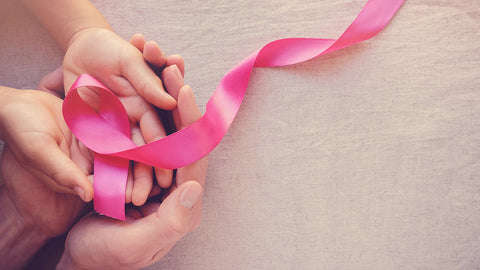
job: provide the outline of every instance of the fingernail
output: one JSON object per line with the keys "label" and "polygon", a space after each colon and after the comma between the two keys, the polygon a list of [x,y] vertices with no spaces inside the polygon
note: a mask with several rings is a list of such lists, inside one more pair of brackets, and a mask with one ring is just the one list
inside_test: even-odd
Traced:
{"label": "fingernail", "polygon": [[183,191],[180,195],[180,204],[184,207],[191,210],[198,199],[201,194],[202,189],[200,185],[191,185],[186,188]]}
{"label": "fingernail", "polygon": [[183,82],[183,77],[180,70],[179,70],[178,66],[174,64],[173,66],[172,64],[172,70],[174,71],[175,75],[178,80],[182,80]]}
{"label": "fingernail", "polygon": [[77,186],[76,185],[73,189],[76,194],[83,200],[86,201],[85,197],[85,193],[83,189],[81,187]]}

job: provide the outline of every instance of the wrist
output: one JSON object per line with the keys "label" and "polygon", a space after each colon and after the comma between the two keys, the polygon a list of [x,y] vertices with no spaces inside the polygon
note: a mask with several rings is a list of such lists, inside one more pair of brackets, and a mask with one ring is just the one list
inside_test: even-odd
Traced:
{"label": "wrist", "polygon": [[24,220],[16,208],[14,203],[9,197],[4,188],[0,188],[0,259],[0,268],[3,269],[22,268],[30,259],[47,241],[50,238],[38,228]]}
{"label": "wrist", "polygon": [[59,45],[65,50],[66,50],[69,40],[80,30],[93,27],[111,29],[111,27],[103,16],[89,1],[81,0],[71,0],[67,1],[63,0],[45,0],[41,1],[35,0],[20,0],[26,8],[31,11],[44,27],[48,29]]}
{"label": "wrist", "polygon": [[112,32],[113,34],[113,30],[111,28],[99,27],[85,27],[80,29],[79,29],[74,33],[73,33],[66,44],[65,51],[67,51],[71,46],[76,41],[82,38],[82,36],[99,33],[102,35],[102,33],[106,33],[104,31]]}

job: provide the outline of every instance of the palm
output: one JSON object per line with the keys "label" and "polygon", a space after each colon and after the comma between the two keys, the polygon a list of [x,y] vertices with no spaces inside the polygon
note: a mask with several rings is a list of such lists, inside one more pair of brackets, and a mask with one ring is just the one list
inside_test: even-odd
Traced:
{"label": "palm", "polygon": [[[65,232],[79,216],[86,206],[76,195],[69,194],[70,192],[47,176],[41,170],[48,166],[42,164],[44,156],[40,156],[32,149],[40,149],[40,152],[51,154],[52,148],[58,148],[69,157],[76,160],[82,173],[88,175],[92,169],[91,157],[87,149],[77,142],[68,129],[61,116],[61,100],[49,94],[36,91],[24,91],[14,97],[4,110],[14,110],[16,117],[6,124],[10,126],[9,134],[2,158],[0,162],[0,169],[6,192],[26,221],[32,223],[40,228],[48,235],[53,237]],[[16,121],[22,123],[21,126],[12,122]],[[72,170],[66,173],[73,174]],[[35,173],[34,177],[30,172]]]}
{"label": "palm", "polygon": [[[174,99],[168,96],[163,89],[162,82],[150,68],[144,60],[141,52],[131,44],[124,40],[113,32],[103,29],[88,29],[76,37],[69,47],[64,58],[63,67],[64,85],[66,91],[70,88],[79,75],[86,73],[100,79],[102,83],[116,94],[124,104],[128,114],[133,122],[138,122],[141,115],[146,111],[153,110],[149,102],[163,109],[172,109],[176,106]],[[139,112],[139,107],[144,110]],[[144,100],[144,96],[148,101]]]}
{"label": "palm", "polygon": [[49,188],[41,181],[26,171],[16,160],[13,156],[8,146],[6,146],[0,164],[0,168],[5,187],[4,187],[18,210],[26,220],[44,231],[48,236],[53,237],[64,233],[75,222],[85,209],[86,205],[76,195],[57,193]]}
{"label": "palm", "polygon": [[[86,35],[80,36],[71,44],[66,53],[63,64],[64,78],[64,82],[66,89],[70,88],[74,81],[80,74],[87,73],[98,78],[102,78],[104,83],[109,87],[114,86],[118,86],[121,82],[122,72],[121,63],[117,60],[122,58],[123,54],[132,53],[128,50],[130,45],[111,31],[99,29],[100,30],[90,30]],[[129,92],[134,89],[117,88],[116,94],[120,96],[127,95],[132,95],[136,93]]]}
{"label": "palm", "polygon": [[[192,215],[188,223],[183,224],[178,220],[172,218],[175,214],[163,212],[157,209],[162,205],[156,202],[150,202],[141,207],[131,207],[127,209],[127,222],[112,219],[104,216],[94,215],[88,215],[76,224],[69,233],[66,243],[66,247],[73,263],[84,269],[96,268],[100,265],[107,265],[113,269],[127,269],[140,268],[154,263],[167,254],[173,247],[178,240],[179,236],[195,229],[200,224],[202,203],[200,198],[192,209]],[[169,189],[162,204],[170,204],[176,199],[174,193],[179,186],[194,178],[203,186],[205,181],[208,158],[206,157],[194,163],[179,169],[176,180],[176,184]],[[141,227],[148,223],[158,230],[148,231],[149,227]],[[162,221],[167,223],[172,222],[167,226],[160,225]]]}
{"label": "palm", "polygon": [[[135,236],[137,229],[134,221],[142,215],[138,211],[133,214],[131,210],[127,212],[127,219],[131,222],[124,222],[97,215],[90,215],[79,221],[69,233],[66,243],[66,247],[69,251],[75,264],[79,264],[86,269],[93,268],[100,265],[109,265],[112,269],[133,268],[139,268],[151,264],[156,257],[161,258],[174,246],[169,242],[163,244],[161,239],[157,239],[157,244],[153,247],[147,243],[138,242]],[[144,218],[152,218],[150,217],[141,217]]]}

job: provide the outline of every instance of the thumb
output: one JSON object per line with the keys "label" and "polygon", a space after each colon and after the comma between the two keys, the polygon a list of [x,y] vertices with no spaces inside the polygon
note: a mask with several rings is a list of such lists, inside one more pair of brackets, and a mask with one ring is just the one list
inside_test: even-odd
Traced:
{"label": "thumb", "polygon": [[181,185],[164,200],[156,212],[138,221],[142,227],[139,231],[142,231],[141,235],[137,234],[137,242],[142,243],[143,247],[152,249],[151,248],[155,247],[165,253],[179,240],[189,232],[191,227],[190,224],[192,220],[193,214],[192,210],[194,206],[199,200],[202,193],[202,187],[197,181],[189,181]]}
{"label": "thumb", "polygon": [[43,77],[40,82],[38,86],[38,90],[39,90],[51,93],[60,98],[64,97],[64,91],[63,76],[63,68],[64,67],[60,66],[52,72]]}
{"label": "thumb", "polygon": [[162,109],[170,110],[176,107],[176,100],[172,97],[164,90],[162,82],[160,79],[148,65],[143,58],[143,56],[136,48],[129,44],[132,48],[131,52],[121,63],[122,67],[121,70],[122,74],[133,86],[139,94],[149,102]]}
{"label": "thumb", "polygon": [[62,192],[74,192],[83,200],[87,202],[93,198],[93,187],[85,174],[63,151],[59,149],[56,143],[48,140],[44,140],[41,147],[37,144],[32,144],[26,153],[26,157],[19,159],[23,161],[20,162],[29,172],[38,177],[47,185],[55,190]]}

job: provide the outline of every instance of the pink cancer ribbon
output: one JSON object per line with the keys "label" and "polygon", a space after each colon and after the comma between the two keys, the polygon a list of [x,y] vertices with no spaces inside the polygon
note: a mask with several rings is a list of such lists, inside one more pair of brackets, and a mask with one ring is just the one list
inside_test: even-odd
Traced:
{"label": "pink cancer ribbon", "polygon": [[[296,38],[280,39],[267,44],[246,58],[224,76],[213,95],[207,104],[205,113],[201,119],[189,126],[164,138],[142,146],[135,145],[130,138],[130,128],[127,114],[121,103],[115,95],[92,76],[85,74],[79,76],[64,100],[63,112],[66,123],[77,138],[90,149],[95,152],[94,171],[94,204],[97,212],[117,219],[125,220],[125,191],[130,159],[131,160],[158,167],[171,169],[183,167],[205,156],[216,147],[227,131],[238,111],[244,97],[253,67],[269,67],[296,64],[352,45],[371,38],[377,34],[385,27],[401,6],[405,0],[369,0],[358,16],[338,39]],[[99,108],[97,112],[81,99],[77,89],[81,87],[95,87],[99,96]]]}

